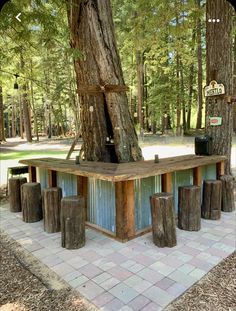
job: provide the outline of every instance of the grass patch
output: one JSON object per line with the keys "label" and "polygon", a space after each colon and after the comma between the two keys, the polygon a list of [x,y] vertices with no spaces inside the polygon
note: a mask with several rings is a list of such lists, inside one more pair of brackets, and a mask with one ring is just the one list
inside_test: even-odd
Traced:
{"label": "grass patch", "polygon": [[45,151],[47,150],[40,151],[42,150],[34,151],[29,150],[27,151],[21,151],[3,152],[0,153],[0,160],[15,160],[24,158],[39,157],[54,157],[63,156],[64,154],[65,158],[68,152],[66,151],[59,151],[61,150],[55,151]]}

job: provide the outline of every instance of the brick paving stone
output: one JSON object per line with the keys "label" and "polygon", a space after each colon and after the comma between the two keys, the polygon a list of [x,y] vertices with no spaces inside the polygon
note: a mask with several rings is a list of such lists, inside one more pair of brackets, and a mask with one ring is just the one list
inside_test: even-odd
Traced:
{"label": "brick paving stone", "polygon": [[146,280],[143,280],[141,281],[135,285],[134,284],[133,289],[137,291],[138,293],[142,293],[147,289],[153,285],[153,284]]}
{"label": "brick paving stone", "polygon": [[63,262],[63,260],[59,257],[58,257],[55,255],[52,255],[42,258],[42,262],[48,266],[48,267],[52,267],[57,265],[58,264]]}
{"label": "brick paving stone", "polygon": [[174,251],[172,255],[176,257],[176,258],[180,260],[184,263],[185,263],[191,260],[193,257],[192,255],[185,254],[180,251]]}
{"label": "brick paving stone", "polygon": [[136,311],[143,310],[143,307],[150,303],[151,301],[146,297],[142,295],[139,295],[130,302],[129,302],[128,306],[131,307],[132,310]]}
{"label": "brick paving stone", "polygon": [[130,260],[130,259],[120,264],[120,266],[127,269],[128,268],[136,264],[137,263],[133,260]]}
{"label": "brick paving stone", "polygon": [[175,270],[175,268],[171,267],[168,265],[163,263],[163,262],[160,261],[155,263],[151,265],[150,264],[150,269],[151,269],[160,273],[165,276],[167,276]]}
{"label": "brick paving stone", "polygon": [[90,250],[87,251],[81,254],[81,257],[85,259],[87,261],[92,262],[96,261],[96,260],[101,258],[101,254],[100,256],[97,252]]}
{"label": "brick paving stone", "polygon": [[81,294],[87,298],[87,299],[92,300],[96,297],[100,295],[100,294],[104,292],[104,289],[102,288],[98,285],[91,281],[89,281],[85,283],[76,288]]}
{"label": "brick paving stone", "polygon": [[208,258],[207,257],[206,262],[208,262],[209,264],[216,265],[221,261],[222,261],[222,258],[217,256],[212,256]]}
{"label": "brick paving stone", "polygon": [[156,259],[152,258],[148,256],[142,255],[144,254],[140,254],[138,255],[133,258],[136,262],[145,266],[149,266],[155,262],[156,262]]}
{"label": "brick paving stone", "polygon": [[70,281],[67,282],[74,288],[76,288],[80,286],[90,280],[85,276],[81,275],[82,276],[79,276],[75,278]]}
{"label": "brick paving stone", "polygon": [[160,259],[160,263],[161,262],[173,268],[177,268],[183,265],[183,261],[179,260],[179,259],[172,255],[168,255],[170,256],[167,256],[163,258]]}
{"label": "brick paving stone", "polygon": [[136,273],[146,267],[141,264],[135,263],[137,264],[135,264],[131,266],[126,268],[128,270],[133,273]]}
{"label": "brick paving stone", "polygon": [[115,298],[113,295],[108,292],[105,292],[101,294],[94,299],[93,298],[92,302],[96,307],[100,308],[106,304],[108,303]]}
{"label": "brick paving stone", "polygon": [[118,284],[109,290],[110,293],[119,299],[124,303],[126,304],[132,300],[139,295],[139,293],[135,291],[135,290],[123,283],[120,283]]}
{"label": "brick paving stone", "polygon": [[88,265],[88,261],[81,258],[75,257],[73,258],[66,261],[66,262],[75,269],[79,269],[87,265]]}
{"label": "brick paving stone", "polygon": [[198,279],[201,279],[206,273],[207,272],[201,269],[197,268],[195,269],[189,273],[189,275],[194,277]]}
{"label": "brick paving stone", "polygon": [[165,277],[164,275],[153,270],[148,268],[144,268],[144,269],[138,272],[137,275],[139,275],[139,276],[153,284],[154,284]]}
{"label": "brick paving stone", "polygon": [[212,268],[212,263],[211,265],[208,261],[207,263],[207,259],[203,260],[200,259],[196,257],[189,261],[189,264],[194,266],[195,268],[199,268],[207,272]]}
{"label": "brick paving stone", "polygon": [[145,306],[142,310],[143,311],[160,311],[164,309],[159,305],[153,302],[151,302],[151,303]]}
{"label": "brick paving stone", "polygon": [[123,307],[118,310],[120,311],[133,311],[133,309],[128,306],[123,306]]}
{"label": "brick paving stone", "polygon": [[117,253],[113,253],[109,255],[106,258],[110,261],[116,264],[120,264],[127,261],[128,259],[127,257],[121,254]]}
{"label": "brick paving stone", "polygon": [[32,253],[36,258],[41,259],[48,256],[52,254],[49,249],[42,248],[42,249],[37,250],[32,252]]}
{"label": "brick paving stone", "polygon": [[78,271],[75,271],[71,272],[67,274],[62,278],[67,282],[71,281],[80,276],[81,276],[81,273]]}
{"label": "brick paving stone", "polygon": [[196,256],[200,253],[200,250],[195,249],[191,247],[189,247],[185,245],[185,246],[182,247],[177,250],[180,252],[182,252],[189,255]]}
{"label": "brick paving stone", "polygon": [[102,287],[106,290],[108,290],[112,288],[116,285],[120,283],[121,282],[117,279],[113,277],[110,278],[103,282],[99,284]]}
{"label": "brick paving stone", "polygon": [[176,298],[177,297],[179,296],[187,290],[187,287],[179,283],[175,283],[169,287],[166,291],[171,295]]}
{"label": "brick paving stone", "polygon": [[174,298],[175,297],[171,295],[165,291],[155,286],[153,286],[147,290],[142,294],[146,297],[150,299],[150,300],[163,307],[167,306]]}
{"label": "brick paving stone", "polygon": [[66,263],[63,262],[63,263],[58,264],[52,267],[52,270],[58,274],[59,276],[63,276],[69,273],[74,271],[73,267],[72,267]]}
{"label": "brick paving stone", "polygon": [[106,271],[109,273],[114,277],[121,281],[122,281],[128,278],[134,274],[129,271],[119,266],[115,266],[117,267],[114,267]]}
{"label": "brick paving stone", "polygon": [[142,278],[136,275],[134,275],[130,277],[125,280],[124,281],[125,284],[133,288],[133,287],[143,280]]}
{"label": "brick paving stone", "polygon": [[211,256],[209,253],[205,252],[202,252],[196,256],[196,258],[201,260],[205,260]]}
{"label": "brick paving stone", "polygon": [[100,274],[103,273],[103,270],[100,269],[96,266],[92,264],[87,264],[89,265],[86,265],[80,268],[79,270],[82,274],[86,276],[90,279],[91,279]]}
{"label": "brick paving stone", "polygon": [[112,277],[113,276],[107,273],[108,272],[104,272],[100,274],[93,278],[92,281],[98,284],[100,284],[104,282]]}
{"label": "brick paving stone", "polygon": [[123,307],[124,305],[124,303],[120,300],[116,298],[114,299],[108,303],[104,305],[101,309],[103,311],[116,311]]}
{"label": "brick paving stone", "polygon": [[179,270],[177,271],[180,271],[186,274],[188,274],[195,269],[195,266],[190,264],[185,264],[177,269]]}
{"label": "brick paving stone", "polygon": [[175,283],[175,281],[166,277],[166,278],[163,279],[159,281],[155,284],[155,286],[160,288],[164,290],[165,290]]}
{"label": "brick paving stone", "polygon": [[198,279],[194,277],[190,276],[189,275],[184,273],[177,270],[175,271],[168,276],[168,277],[177,282],[187,287],[189,287],[193,285]]}
{"label": "brick paving stone", "polygon": [[218,249],[212,247],[212,248],[209,249],[208,252],[209,253],[212,255],[217,256],[223,258],[225,258],[230,254],[222,250]]}

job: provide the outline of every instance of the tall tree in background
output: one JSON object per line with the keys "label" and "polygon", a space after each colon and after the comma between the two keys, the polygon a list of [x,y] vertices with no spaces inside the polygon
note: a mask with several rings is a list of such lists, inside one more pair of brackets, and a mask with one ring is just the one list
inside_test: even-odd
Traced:
{"label": "tall tree in background", "polygon": [[[84,90],[84,93],[80,93],[82,136],[84,143],[84,155],[86,160],[101,161],[127,162],[141,160],[142,156],[137,137],[129,110],[127,97],[125,93],[122,89],[124,82],[121,66],[115,39],[110,0],[96,1],[98,0],[70,0],[68,3],[68,16],[71,35],[71,47],[80,51],[81,55],[75,62],[75,67],[77,82],[77,86],[79,90]],[[106,91],[106,86],[112,88],[111,92],[105,92],[93,94],[89,94],[89,89],[96,87]],[[114,140],[114,148],[111,148]],[[113,92],[115,88],[118,92]]]}
{"label": "tall tree in background", "polygon": [[[224,83],[226,95],[232,95],[233,87],[232,53],[232,35],[233,9],[229,2],[225,0],[207,0],[206,11],[206,52],[207,86],[211,80],[215,80],[219,83]],[[213,137],[213,154],[227,155],[226,169],[226,173],[230,174],[230,162],[232,138],[232,104],[228,104],[224,96],[217,96],[215,97],[207,97],[206,102],[206,133]],[[211,126],[209,122],[209,116],[222,117],[222,126]],[[220,19],[220,22],[208,22],[213,19]]]}
{"label": "tall tree in background", "polygon": [[4,118],[3,103],[2,87],[0,84],[0,144],[1,142],[1,141],[5,141],[4,126]]}

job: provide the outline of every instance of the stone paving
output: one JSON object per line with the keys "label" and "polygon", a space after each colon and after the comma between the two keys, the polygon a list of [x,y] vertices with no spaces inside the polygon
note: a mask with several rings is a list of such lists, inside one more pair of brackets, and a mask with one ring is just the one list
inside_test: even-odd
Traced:
{"label": "stone paving", "polygon": [[202,219],[202,229],[197,232],[188,232],[177,229],[177,246],[172,248],[158,248],[152,242],[152,237],[150,233],[123,244],[91,229],[86,229],[86,246],[77,250],[67,250],[60,247],[61,239],[60,233],[48,234],[43,230],[43,222],[31,223],[23,223],[21,213],[10,213],[7,204],[0,209],[0,226],[2,230],[15,240],[25,249],[55,272],[77,290],[100,310],[109,311],[156,310],[162,310],[201,278],[224,258],[235,251],[235,235],[236,213],[222,213],[221,219],[216,221]]}

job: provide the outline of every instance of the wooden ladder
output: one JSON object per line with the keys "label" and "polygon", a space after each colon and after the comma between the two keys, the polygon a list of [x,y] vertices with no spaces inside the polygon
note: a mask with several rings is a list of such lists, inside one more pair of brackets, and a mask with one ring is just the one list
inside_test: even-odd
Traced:
{"label": "wooden ladder", "polygon": [[[74,141],[73,141],[71,146],[66,157],[67,160],[70,159],[71,155],[74,151],[78,151],[76,150],[75,149],[77,142],[78,144],[79,137],[81,133],[80,130],[79,130],[75,136]],[[79,153],[81,150],[82,149],[78,149]]]}

